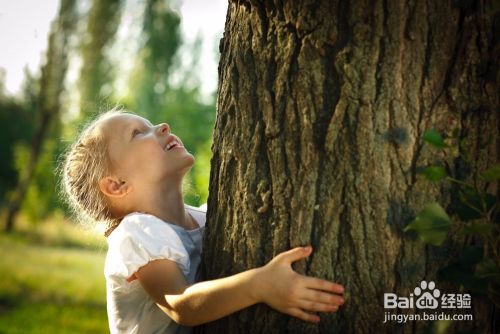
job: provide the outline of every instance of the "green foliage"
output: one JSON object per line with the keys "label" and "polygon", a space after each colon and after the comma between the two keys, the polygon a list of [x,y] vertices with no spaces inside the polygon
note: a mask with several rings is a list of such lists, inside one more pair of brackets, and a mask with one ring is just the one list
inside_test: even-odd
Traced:
{"label": "green foliage", "polygon": [[433,245],[438,246],[442,244],[448,233],[448,231],[451,225],[451,221],[443,208],[437,203],[431,203],[426,206],[409,225],[406,226],[405,231],[415,231],[422,240]]}
{"label": "green foliage", "polygon": [[[121,70],[109,61],[107,54],[119,26],[123,1],[119,0],[92,1],[89,12],[77,17],[71,6],[75,1],[65,0],[49,37],[55,49],[47,52],[41,76],[37,78],[28,77],[25,93],[20,99],[9,98],[1,89],[3,84],[0,72],[0,123],[8,124],[0,134],[0,155],[2,159],[0,166],[0,207],[16,186],[20,174],[25,173],[31,152],[31,140],[40,122],[39,117],[41,109],[57,108],[64,88],[64,79],[67,50],[72,45],[63,43],[63,39],[71,37],[73,26],[82,27],[82,23],[86,23],[79,50],[82,64],[78,86],[80,94],[80,117],[69,122],[62,122],[62,118],[71,119],[71,115],[56,113],[45,139],[36,168],[21,206],[22,214],[32,222],[37,222],[60,209],[65,210],[64,204],[59,202],[54,172],[58,158],[66,143],[60,139],[73,137],[76,125],[98,111],[96,106],[113,105],[111,90],[115,70]],[[186,202],[192,205],[204,204],[208,195],[210,148],[209,144],[215,117],[215,99],[208,101],[202,99],[199,92],[199,83],[196,79],[196,60],[200,57],[200,41],[184,52],[192,54],[193,65],[187,70],[177,68],[180,63],[179,49],[182,44],[179,13],[171,9],[167,0],[149,0],[143,3],[145,9],[141,38],[142,44],[135,60],[136,67],[130,77],[129,88],[130,95],[125,97],[125,107],[149,119],[154,123],[167,122],[174,133],[180,137],[188,150],[196,157],[196,163],[186,179]],[[177,84],[173,85],[173,75]]]}
{"label": "green foliage", "polygon": [[485,278],[499,280],[500,278],[500,269],[499,267],[493,259],[489,258],[485,258],[481,260],[481,262],[477,264],[476,271],[477,276],[481,278]]}
{"label": "green foliage", "polygon": [[493,227],[492,225],[485,223],[473,222],[469,224],[464,224],[460,231],[461,234],[474,236],[475,235],[486,236],[492,233]]}
{"label": "green foliage", "polygon": [[491,194],[477,191],[471,186],[465,186],[460,188],[458,193],[459,201],[460,202],[454,203],[452,207],[454,211],[458,216],[460,220],[466,222],[479,219],[483,217],[485,213],[492,209],[495,205],[496,201],[496,197]]}
{"label": "green foliage", "polygon": [[34,127],[30,113],[23,108],[23,106],[13,101],[0,101],[0,123],[9,126],[4,126],[2,131],[0,131],[0,155],[3,161],[0,165],[0,204],[5,197],[7,192],[12,189],[17,183],[18,177],[18,173],[12,161],[14,160],[14,147],[19,143],[27,144],[33,135]]}
{"label": "green foliage", "polygon": [[[215,117],[215,108],[214,101],[204,102],[200,96],[198,82],[190,80],[196,74],[191,72],[196,66],[196,62],[191,64],[191,68],[183,73],[174,67],[179,61],[177,57],[182,41],[180,34],[180,16],[170,8],[166,0],[147,0],[145,7],[143,30],[143,43],[137,57],[135,68],[130,78],[130,92],[128,108],[149,120],[154,124],[165,122],[169,124],[172,132],[181,138],[187,150],[195,156],[196,161],[191,174],[186,177],[185,190],[185,201],[192,205],[198,205],[204,203],[208,195],[208,185],[209,171],[205,162],[210,159],[210,150],[204,143],[209,142],[212,131]],[[196,42],[188,52],[192,54],[193,59],[198,59],[200,50],[200,43]],[[179,83],[175,85],[171,84],[171,79],[174,74],[180,78]]]}
{"label": "green foliage", "polygon": [[195,151],[199,153],[196,156],[196,160],[194,172],[194,177],[195,187],[199,195],[199,203],[200,205],[207,202],[208,196],[209,182],[211,151],[212,140],[210,139],[203,144]]}
{"label": "green foliage", "polygon": [[[15,147],[21,144],[28,145],[32,139],[35,129],[36,121],[34,104],[37,102],[33,92],[35,88],[35,82],[27,72],[27,76],[26,85],[24,93],[20,100],[8,97],[0,90],[0,124],[4,125],[0,133],[0,156],[2,160],[0,164],[0,207],[2,207],[7,195],[17,184],[19,175],[14,162]],[[0,88],[4,84],[0,82]]]}
{"label": "green foliage", "polygon": [[[489,183],[497,182],[500,178],[500,164],[495,165],[483,171],[478,172],[486,184],[480,189],[476,181],[472,183],[447,175],[444,168],[433,166],[428,167],[421,173],[430,181],[435,182],[444,180],[452,183],[457,190],[456,199],[448,208],[450,213],[456,218],[452,222],[443,208],[437,203],[428,204],[405,229],[405,231],[415,231],[424,242],[437,246],[441,245],[449,233],[450,228],[453,224],[458,236],[471,237],[479,241],[483,247],[471,246],[465,246],[456,260],[438,271],[439,277],[477,293],[485,294],[495,303],[499,300],[500,294],[500,229],[499,218],[500,204],[497,197],[487,192]],[[454,131],[450,138],[452,144],[447,144],[439,133],[434,130],[427,130],[422,139],[434,148],[451,151],[456,150],[462,155],[465,161],[471,162],[469,155],[464,149],[464,138],[460,138],[458,131]]]}
{"label": "green foliage", "polygon": [[477,293],[486,294],[488,281],[476,275],[475,268],[479,264],[483,257],[483,247],[465,246],[462,250],[456,261],[454,261],[445,267],[439,270],[438,275],[440,278],[456,284]]}
{"label": "green foliage", "polygon": [[211,153],[209,143],[211,139],[215,115],[215,109],[214,104],[205,104],[199,101],[197,90],[189,90],[186,88],[179,88],[171,91],[168,97],[168,103],[165,121],[170,124],[172,132],[180,137],[188,151],[194,155],[195,161],[191,174],[191,184],[194,197],[186,199],[190,205],[199,205],[205,203],[208,193],[208,185]]}
{"label": "green foliage", "polygon": [[178,14],[171,9],[165,0],[148,0],[146,3],[143,24],[143,44],[136,61],[136,68],[132,77],[131,83],[134,93],[132,98],[134,110],[142,114],[156,124],[159,121],[157,117],[165,111],[166,103],[166,94],[171,88],[169,85],[169,79],[174,59],[182,42],[180,34],[180,18]]}
{"label": "green foliage", "polygon": [[426,142],[434,146],[439,148],[443,148],[447,146],[444,141],[440,133],[433,129],[432,129],[425,131],[423,137],[424,142]]}
{"label": "green foliage", "polygon": [[113,67],[106,54],[106,49],[114,38],[120,22],[122,0],[93,0],[88,19],[86,32],[82,40],[81,50],[83,63],[80,74],[79,82],[80,96],[80,108],[81,116],[84,117],[98,109],[95,107],[110,103],[111,88],[110,85],[113,78]]}
{"label": "green foliage", "polygon": [[500,164],[498,164],[482,172],[481,175],[485,180],[490,182],[497,181],[500,179]]}
{"label": "green foliage", "polygon": [[444,168],[443,167],[435,166],[431,166],[426,168],[425,168],[422,173],[429,180],[433,182],[436,182],[442,180],[445,176],[446,178],[446,172]]}
{"label": "green foliage", "polygon": [[[52,23],[50,33],[48,37],[48,47],[39,78],[35,79],[28,76],[27,85],[25,89],[25,102],[28,110],[32,110],[33,117],[30,122],[35,130],[30,141],[29,149],[23,150],[23,146],[16,145],[16,158],[9,161],[15,160],[20,177],[16,184],[16,188],[9,199],[6,229],[11,230],[15,221],[11,218],[16,216],[20,207],[25,204],[26,194],[36,197],[36,205],[39,210],[49,211],[54,207],[43,201],[47,194],[54,194],[53,181],[51,186],[47,185],[47,180],[51,180],[53,167],[47,159],[53,160],[53,145],[49,146],[49,153],[45,149],[47,138],[54,138],[58,135],[57,126],[59,122],[60,102],[61,94],[64,89],[64,84],[68,62],[68,45],[75,26],[76,0],[61,0],[59,12],[56,18]],[[28,191],[28,185],[45,185],[33,194],[33,187]],[[40,156],[42,156],[42,166],[38,166],[40,162]]]}
{"label": "green foliage", "polygon": [[163,119],[156,122],[166,122],[171,126],[171,131],[180,137],[188,151],[196,154],[199,147],[203,147],[202,144],[209,140],[212,133],[215,116],[215,107],[213,103],[207,104],[200,101],[199,95],[197,89],[190,89],[183,87],[171,90],[167,97],[169,103],[166,107],[164,116],[160,114],[155,117],[157,118],[162,117]]}
{"label": "green foliage", "polygon": [[[33,176],[22,204],[21,210],[27,215],[30,222],[35,223],[47,217],[59,206],[56,185],[57,180],[55,178],[54,171],[56,167],[54,164],[54,157],[56,154],[56,141],[53,139],[48,139],[44,144],[43,149],[41,153]],[[15,164],[18,171],[22,173],[30,158],[30,146],[20,144],[15,146]]]}

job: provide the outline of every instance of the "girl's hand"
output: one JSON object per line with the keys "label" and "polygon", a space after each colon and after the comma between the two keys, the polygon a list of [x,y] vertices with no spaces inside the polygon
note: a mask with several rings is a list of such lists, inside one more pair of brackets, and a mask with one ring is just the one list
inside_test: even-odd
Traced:
{"label": "girl's hand", "polygon": [[345,289],[342,286],[325,280],[304,276],[297,273],[292,269],[291,264],[310,255],[312,251],[312,247],[298,247],[279,254],[263,267],[256,269],[258,271],[255,292],[257,300],[265,303],[277,310],[305,321],[314,323],[320,320],[319,316],[309,312],[335,312],[344,303],[344,299],[341,295]]}

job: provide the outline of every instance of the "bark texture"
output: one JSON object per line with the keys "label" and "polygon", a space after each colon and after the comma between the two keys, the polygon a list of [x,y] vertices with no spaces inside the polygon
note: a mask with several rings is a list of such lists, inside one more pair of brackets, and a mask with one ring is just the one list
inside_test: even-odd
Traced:
{"label": "bark texture", "polygon": [[[230,1],[220,51],[218,109],[214,138],[204,257],[204,275],[209,279],[230,275],[265,263],[278,253],[294,246],[312,244],[315,250],[310,258],[296,266],[297,271],[343,283],[349,299],[339,313],[322,316],[320,324],[310,325],[277,313],[262,304],[205,326],[202,330],[207,333],[409,333],[422,331],[429,324],[417,322],[391,326],[383,323],[383,294],[389,291],[407,297],[421,280],[433,280],[438,267],[457,252],[451,247],[428,247],[402,230],[428,202],[437,200],[444,206],[451,201],[451,187],[445,184],[431,184],[417,173],[419,166],[448,163],[453,174],[463,177],[476,168],[482,169],[499,161],[499,13],[485,12],[483,3],[475,1],[363,1],[323,0],[275,1]],[[457,156],[447,155],[422,144],[423,131],[432,128],[449,133],[457,127],[475,164],[469,167]],[[482,332],[491,330],[492,305],[473,300],[476,321],[465,324]],[[485,149],[479,149],[484,140],[490,140]]]}

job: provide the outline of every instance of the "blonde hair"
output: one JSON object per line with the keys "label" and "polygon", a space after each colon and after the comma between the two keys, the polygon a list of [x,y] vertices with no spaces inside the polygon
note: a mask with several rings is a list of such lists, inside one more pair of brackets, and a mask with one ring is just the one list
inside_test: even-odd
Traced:
{"label": "blonde hair", "polygon": [[104,121],[115,115],[125,113],[121,109],[115,108],[102,114],[86,125],[74,143],[68,149],[63,157],[63,161],[60,168],[62,192],[64,198],[79,219],[85,221],[100,222],[104,223],[106,228],[104,235],[107,237],[119,223],[119,219],[112,216],[108,202],[105,196],[100,190],[98,182],[110,172],[110,159],[109,159],[107,138],[103,132],[101,126]]}

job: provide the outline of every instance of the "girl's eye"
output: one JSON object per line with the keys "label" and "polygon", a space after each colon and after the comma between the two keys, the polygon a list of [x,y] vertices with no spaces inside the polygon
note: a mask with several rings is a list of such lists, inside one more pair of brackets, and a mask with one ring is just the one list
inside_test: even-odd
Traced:
{"label": "girl's eye", "polygon": [[135,129],[134,129],[132,133],[132,138],[133,138],[142,132],[139,131],[141,130]]}

